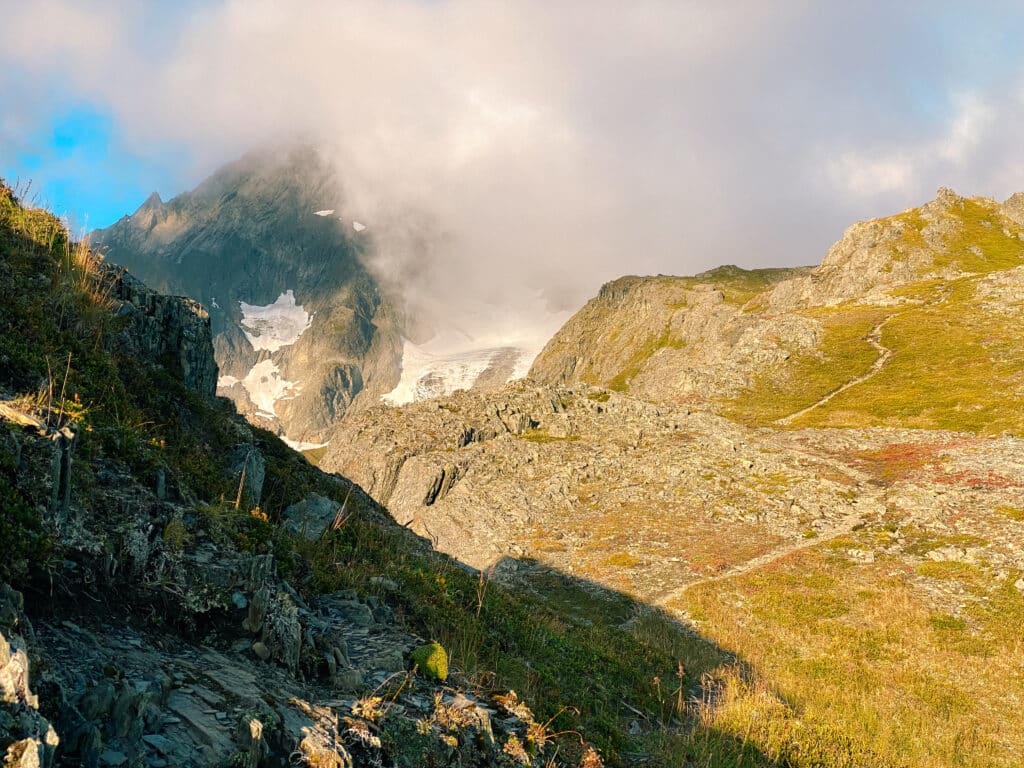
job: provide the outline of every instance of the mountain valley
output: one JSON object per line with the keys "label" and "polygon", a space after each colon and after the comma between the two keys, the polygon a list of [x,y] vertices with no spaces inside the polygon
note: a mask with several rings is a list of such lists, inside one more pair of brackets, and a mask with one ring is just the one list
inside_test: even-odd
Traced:
{"label": "mountain valley", "polygon": [[[768,669],[811,710],[861,743],[884,747],[916,765],[970,745],[971,765],[1013,765],[1024,747],[1011,723],[1022,688],[1020,651],[1011,637],[1024,608],[1024,442],[1020,441],[1024,372],[1024,232],[1019,195],[1002,204],[941,190],[935,201],[893,217],[851,226],[818,268],[744,271],[726,266],[692,278],[626,277],[607,285],[557,333],[534,363],[528,379],[492,393],[464,393],[395,409],[367,409],[348,420],[319,465],[351,476],[397,518],[447,552],[484,570],[495,563],[511,582],[524,578],[521,558],[593,581],[663,609]],[[934,711],[942,711],[942,735],[928,727]]]}
{"label": "mountain valley", "polygon": [[[0,476],[10,552],[2,598],[0,679],[6,698],[0,728],[19,765],[284,765],[295,756],[316,765],[1014,766],[1024,758],[1019,712],[1024,693],[1024,439],[1021,422],[1024,374],[1024,196],[1000,203],[943,191],[922,207],[850,227],[817,267],[750,270],[724,266],[692,277],[625,277],[605,285],[534,357],[515,347],[408,340],[401,300],[387,296],[361,258],[375,228],[337,223],[328,179],[309,189],[300,176],[283,185],[286,214],[265,205],[267,176],[247,175],[248,159],[167,205],[156,199],[97,238],[108,261],[71,242],[57,221],[4,193],[3,256],[13,281],[3,311]],[[162,296],[113,264],[122,256],[157,288],[185,292],[191,299]],[[443,647],[445,675],[423,654],[436,639]],[[249,218],[261,221],[258,242],[237,240]]]}

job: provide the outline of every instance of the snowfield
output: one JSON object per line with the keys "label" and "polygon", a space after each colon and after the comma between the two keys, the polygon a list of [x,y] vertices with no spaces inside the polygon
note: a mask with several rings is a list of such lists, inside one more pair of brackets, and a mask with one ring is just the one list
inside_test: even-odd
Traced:
{"label": "snowfield", "polygon": [[269,418],[276,418],[275,405],[280,401],[292,399],[301,392],[301,386],[298,382],[288,381],[281,376],[278,366],[272,360],[266,359],[256,364],[241,381],[260,415]]}
{"label": "snowfield", "polygon": [[[382,396],[382,402],[395,406],[449,394],[458,389],[470,389],[485,372],[486,384],[490,386],[525,377],[534,361],[555,331],[573,314],[567,310],[551,312],[540,294],[527,298],[517,306],[502,308],[484,302],[478,306],[462,307],[461,316],[432,338],[420,346],[404,338],[400,381],[394,390]],[[482,332],[469,333],[463,328],[488,329]]]}
{"label": "snowfield", "polygon": [[543,347],[543,342],[536,342],[526,345],[522,342],[482,348],[451,348],[441,340],[433,339],[422,346],[405,339],[403,343],[402,369],[400,381],[394,390],[382,396],[382,402],[395,406],[450,394],[459,389],[470,389],[483,373],[494,367],[508,366],[510,359],[515,361],[505,382],[525,377],[532,363]]}
{"label": "snowfield", "polygon": [[260,306],[239,302],[243,317],[241,324],[243,331],[255,350],[266,350],[272,352],[296,342],[312,322],[312,315],[306,312],[302,305],[297,305],[293,291],[288,288],[272,305]]}
{"label": "snowfield", "polygon": [[280,437],[282,441],[294,450],[299,451],[305,451],[317,449],[325,447],[329,445],[330,441],[322,443],[316,443],[297,441],[289,439],[286,435],[281,435]]}

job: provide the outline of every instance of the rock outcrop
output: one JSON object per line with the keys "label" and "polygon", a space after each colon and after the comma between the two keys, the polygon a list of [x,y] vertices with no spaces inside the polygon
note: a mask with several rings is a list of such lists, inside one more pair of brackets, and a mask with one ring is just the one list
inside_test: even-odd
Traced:
{"label": "rock outcrop", "polygon": [[213,355],[210,317],[205,308],[194,300],[184,297],[165,295],[150,289],[123,268],[111,264],[99,263],[97,269],[106,295],[113,304],[113,314],[124,321],[124,328],[109,341],[110,347],[145,364],[163,366],[170,360],[186,387],[205,397],[213,397],[217,387],[218,368]]}
{"label": "rock outcrop", "polygon": [[50,722],[40,713],[38,696],[33,693],[30,686],[32,679],[27,637],[34,640],[32,625],[24,615],[22,595],[0,582],[0,750],[3,754],[4,765],[13,768],[48,768],[53,765],[59,739]]}

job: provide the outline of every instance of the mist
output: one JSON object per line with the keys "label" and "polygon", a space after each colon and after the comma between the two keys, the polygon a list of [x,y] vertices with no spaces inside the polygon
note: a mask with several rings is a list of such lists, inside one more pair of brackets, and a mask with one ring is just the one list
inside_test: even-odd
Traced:
{"label": "mist", "polygon": [[1024,147],[1014,138],[1024,112],[1019,10],[996,4],[981,12],[936,3],[825,5],[801,2],[708,4],[680,2],[308,2],[298,5],[257,0],[183,5],[45,1],[3,4],[0,141],[14,150],[56,99],[71,98],[100,105],[114,117],[120,147],[141,156],[173,147],[181,158],[162,194],[182,191],[251,147],[303,137],[317,144],[336,167],[344,189],[341,214],[368,224],[377,246],[372,267],[400,286],[424,313],[480,336],[537,335],[592,296],[603,282],[624,274],[689,274],[728,262],[746,267],[814,264],[848,224],[922,203],[942,184],[964,193],[1003,196],[1024,187]]}

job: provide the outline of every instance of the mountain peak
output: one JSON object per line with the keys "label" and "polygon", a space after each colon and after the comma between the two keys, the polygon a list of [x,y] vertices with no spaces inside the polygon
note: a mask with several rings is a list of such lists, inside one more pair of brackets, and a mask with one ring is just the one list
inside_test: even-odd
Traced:
{"label": "mountain peak", "polygon": [[161,197],[157,191],[153,191],[139,207],[136,211],[136,214],[159,208],[164,204]]}

